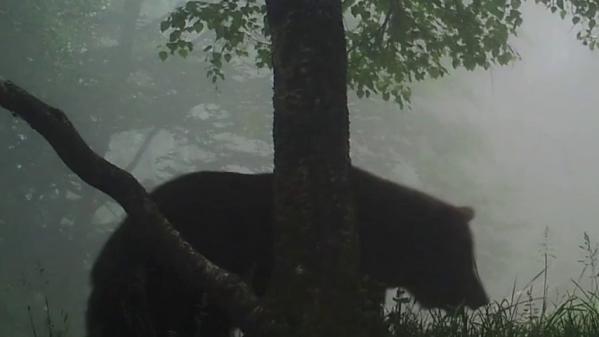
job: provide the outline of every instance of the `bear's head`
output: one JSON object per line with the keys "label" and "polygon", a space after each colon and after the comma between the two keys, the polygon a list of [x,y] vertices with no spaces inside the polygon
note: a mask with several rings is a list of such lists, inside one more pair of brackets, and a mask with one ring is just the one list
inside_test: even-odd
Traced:
{"label": "bear's head", "polygon": [[474,253],[472,234],[469,225],[474,216],[474,211],[468,207],[448,207],[434,212],[427,222],[418,224],[413,229],[412,243],[407,246],[412,252],[412,258],[406,264],[405,273],[402,278],[405,287],[423,307],[450,309],[463,305],[474,309],[487,304],[489,300],[478,274]]}
{"label": "bear's head", "polygon": [[375,278],[382,281],[388,287],[402,287],[412,294],[417,302],[425,308],[453,309],[462,306],[477,308],[488,303],[488,298],[478,274],[474,253],[472,234],[469,225],[474,216],[474,211],[468,207],[456,207],[432,200],[411,204],[404,204],[394,210],[385,210],[361,232],[365,241],[363,251],[363,267]]}

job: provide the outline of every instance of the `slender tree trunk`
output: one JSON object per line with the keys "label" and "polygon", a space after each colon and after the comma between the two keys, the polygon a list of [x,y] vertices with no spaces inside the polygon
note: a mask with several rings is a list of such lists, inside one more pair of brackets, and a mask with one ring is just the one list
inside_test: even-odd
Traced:
{"label": "slender tree trunk", "polygon": [[267,4],[268,16],[272,37],[272,54],[274,73],[274,125],[275,171],[275,267],[271,295],[276,309],[289,325],[291,335],[306,336],[361,336],[359,296],[359,280],[357,275],[359,256],[348,177],[350,165],[349,150],[349,122],[346,92],[346,75],[347,67],[346,48],[340,0],[315,1],[285,0],[269,0]]}

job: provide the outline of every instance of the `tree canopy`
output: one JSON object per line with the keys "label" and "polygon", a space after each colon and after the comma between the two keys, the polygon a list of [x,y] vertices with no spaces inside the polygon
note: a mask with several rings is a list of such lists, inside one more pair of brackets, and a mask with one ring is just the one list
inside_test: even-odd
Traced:
{"label": "tree canopy", "polygon": [[[469,70],[480,68],[486,69],[493,65],[504,65],[517,58],[517,54],[509,45],[509,35],[515,35],[522,22],[521,0],[426,1],[344,0],[343,7],[348,47],[348,86],[361,97],[379,93],[385,100],[393,99],[401,105],[410,101],[410,83],[427,78],[436,78],[446,75],[451,68],[463,67]],[[235,0],[215,1],[189,1],[183,6],[178,8],[161,23],[161,30],[170,32],[165,50],[160,52],[160,57],[165,60],[171,52],[186,56],[194,49],[193,38],[200,33],[211,30],[215,36],[212,42],[202,46],[209,64],[207,74],[214,82],[225,77],[222,70],[223,63],[230,62],[234,56],[254,58],[257,67],[271,67],[270,60],[269,28],[264,19],[265,5],[262,1],[252,0],[241,2]],[[598,4],[592,0],[534,0],[564,18],[569,17],[579,30],[577,37],[592,50],[598,45],[596,24]]]}

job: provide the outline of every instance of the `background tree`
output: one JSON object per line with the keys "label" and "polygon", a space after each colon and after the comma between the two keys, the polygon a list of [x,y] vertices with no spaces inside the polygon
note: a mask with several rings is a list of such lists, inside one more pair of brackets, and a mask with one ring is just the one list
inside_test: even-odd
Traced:
{"label": "background tree", "polygon": [[[139,12],[126,12],[123,1],[113,1],[109,4],[67,0],[42,3],[21,1],[9,2],[0,10],[0,22],[5,32],[0,37],[2,45],[10,46],[0,59],[0,73],[19,82],[49,102],[57,102],[69,112],[78,112],[71,118],[98,153],[133,171],[150,186],[185,171],[200,168],[222,169],[243,166],[255,170],[272,167],[268,134],[262,131],[268,125],[268,115],[253,119],[248,117],[261,115],[253,111],[264,111],[256,93],[263,85],[236,86],[237,81],[221,85],[222,90],[236,90],[239,102],[216,96],[214,88],[194,73],[199,63],[190,60],[161,63],[156,56],[155,46],[164,39],[157,29],[161,12],[156,13],[138,8]],[[44,293],[49,296],[52,313],[70,313],[67,325],[76,335],[81,329],[81,316],[87,296],[88,270],[107,234],[113,229],[122,213],[116,204],[84,184],[74,174],[65,174],[64,167],[39,137],[7,114],[0,125],[3,148],[1,184],[8,194],[0,204],[2,225],[0,229],[0,296],[4,299],[0,305],[0,334],[15,336],[30,335],[26,306],[31,304],[34,320],[43,319]],[[125,27],[136,37],[133,46],[122,39],[124,22],[136,23]],[[247,83],[260,81],[262,77],[247,76],[241,69],[239,78]],[[176,144],[179,150],[162,151],[166,142]],[[206,131],[204,136],[190,134],[190,128]],[[241,105],[246,113],[233,115],[229,111],[240,110]],[[204,82],[207,90],[200,90]]]}

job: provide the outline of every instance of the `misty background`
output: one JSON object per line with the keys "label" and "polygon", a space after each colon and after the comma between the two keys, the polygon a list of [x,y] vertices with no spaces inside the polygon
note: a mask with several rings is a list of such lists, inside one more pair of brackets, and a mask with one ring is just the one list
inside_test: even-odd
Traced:
{"label": "misty background", "polygon": [[[522,58],[509,66],[483,71],[454,70],[446,78],[415,83],[410,110],[377,98],[359,99],[351,93],[349,104],[352,121],[352,163],[389,179],[429,192],[455,204],[473,206],[477,214],[472,226],[475,235],[479,272],[493,300],[510,296],[515,279],[520,290],[543,269],[545,253],[549,258],[549,286],[556,297],[571,289],[583,270],[583,233],[588,233],[592,246],[599,236],[599,158],[595,148],[599,141],[599,56],[577,41],[569,19],[562,20],[541,7],[526,5],[523,26],[511,43]],[[186,59],[171,56],[165,63],[158,60],[158,52],[166,40],[158,31],[159,22],[177,1],[141,0],[139,10],[123,7],[123,1],[80,1],[77,8],[89,11],[85,17],[71,13],[68,0],[56,7],[33,8],[30,1],[10,0],[0,6],[0,59],[0,75],[26,88],[49,103],[64,110],[89,144],[112,162],[131,171],[148,189],[182,173],[198,170],[257,172],[272,170],[272,85],[270,72],[256,69],[250,59],[235,59],[225,70],[226,79],[215,84],[206,78],[201,44],[211,34],[197,36],[195,52]],[[82,330],[89,271],[99,249],[123,216],[119,206],[83,184],[66,168],[42,138],[7,112],[0,114],[0,242],[0,336],[31,336],[31,325],[40,326],[49,311],[56,326],[78,336]],[[533,283],[535,291],[542,290],[541,279]],[[586,275],[580,282],[588,284]]]}

